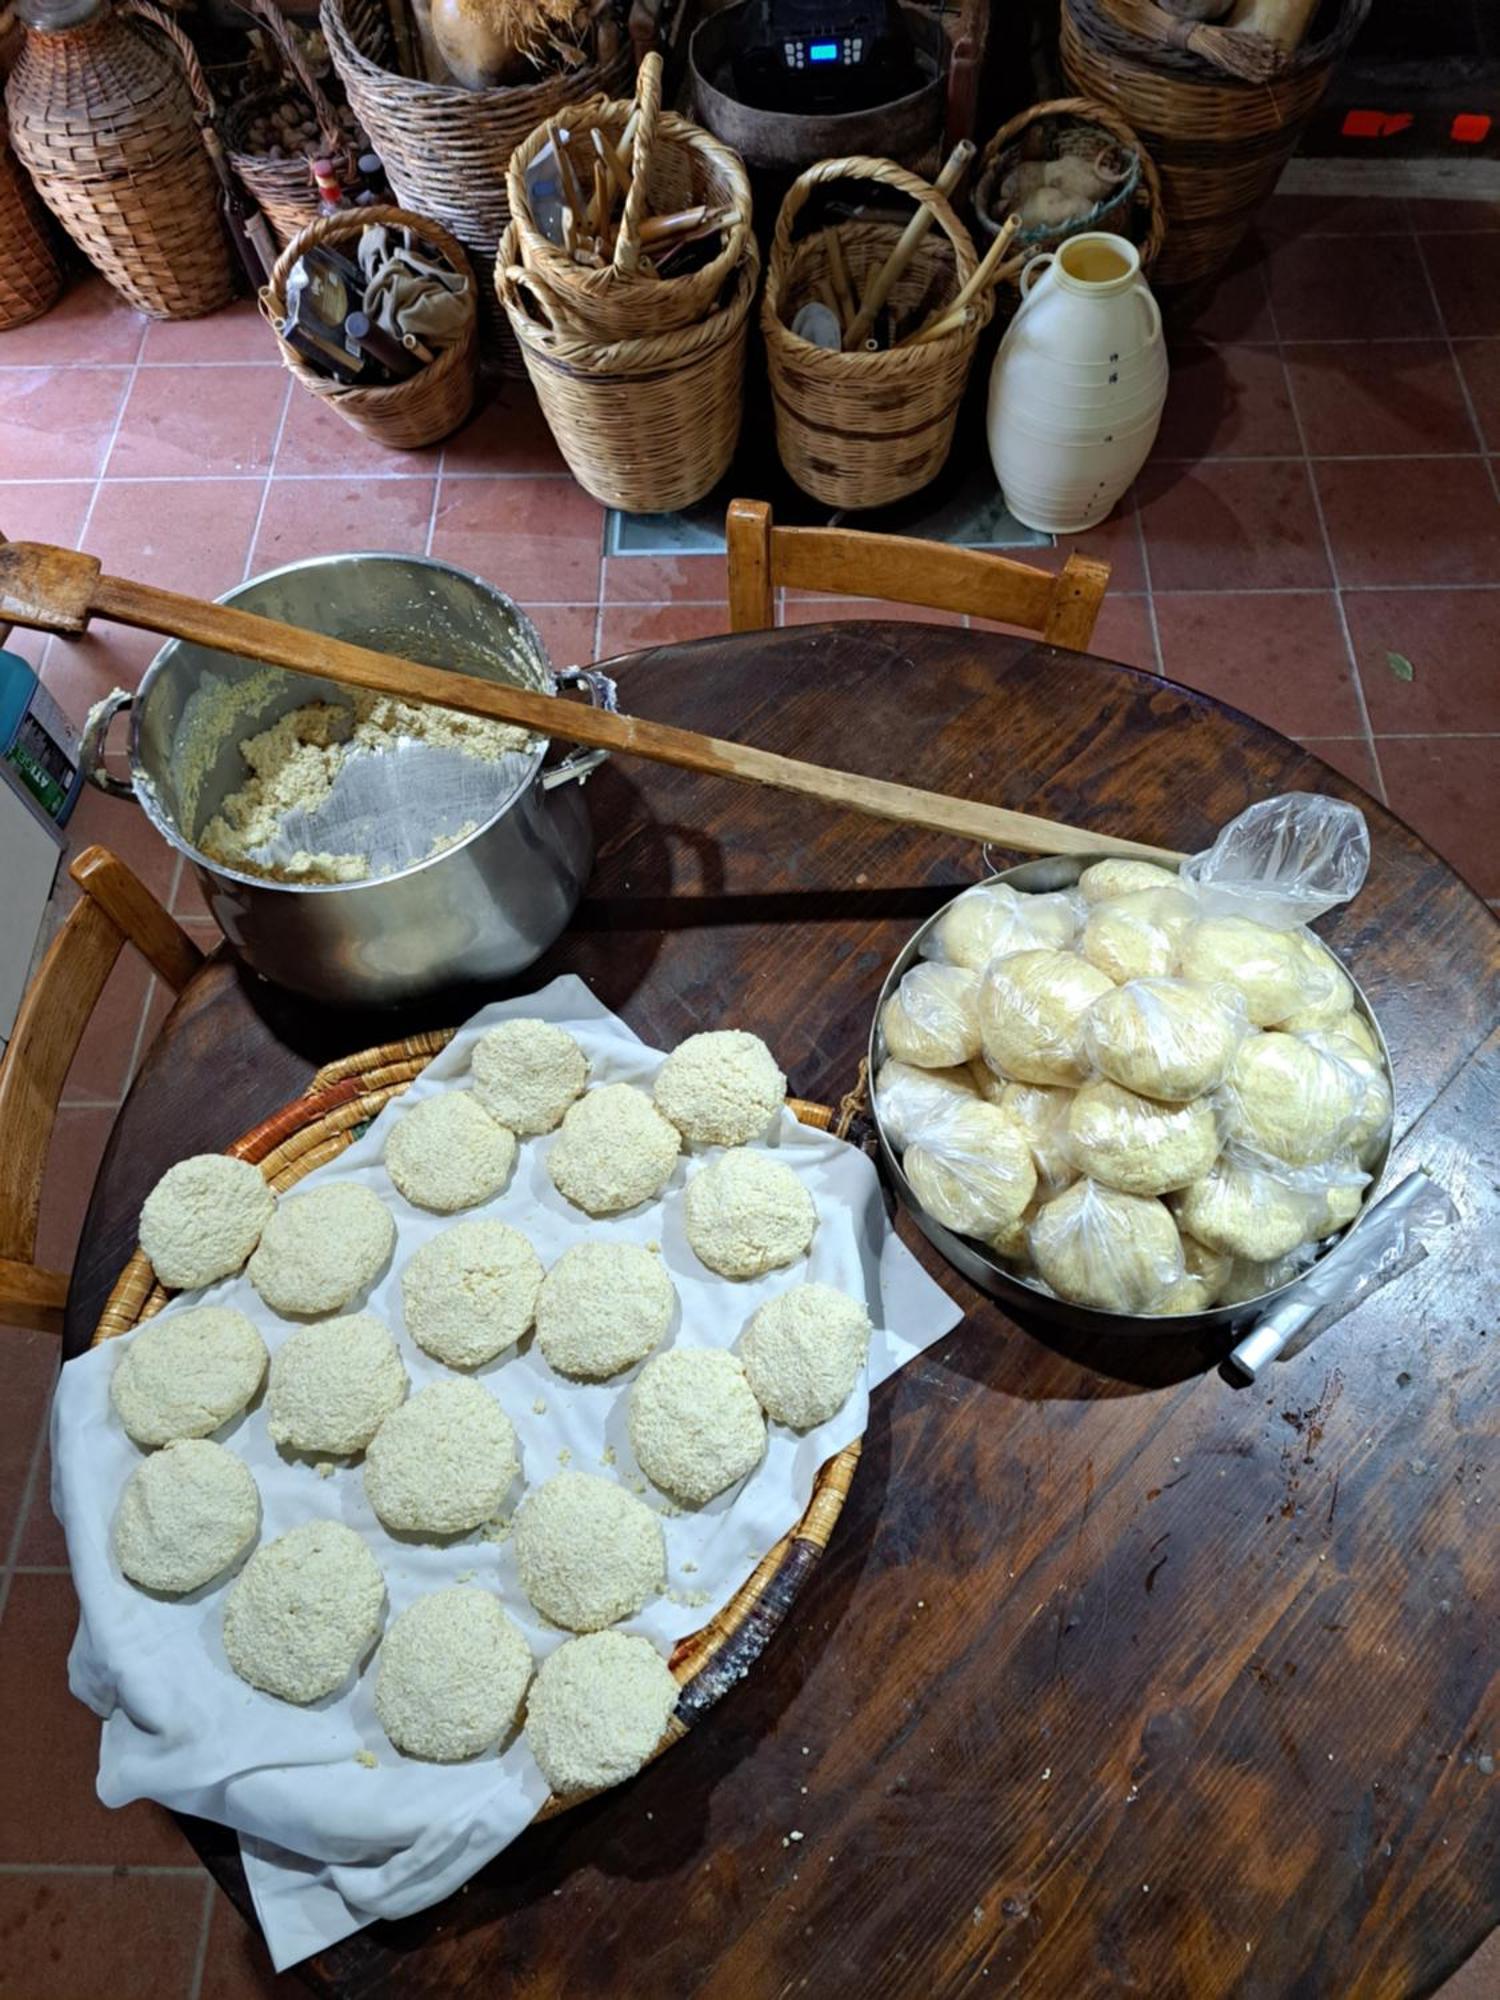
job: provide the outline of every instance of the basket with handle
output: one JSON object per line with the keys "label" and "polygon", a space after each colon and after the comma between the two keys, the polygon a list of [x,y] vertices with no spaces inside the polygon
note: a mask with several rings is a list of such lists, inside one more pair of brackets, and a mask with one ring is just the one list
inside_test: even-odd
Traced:
{"label": "basket with handle", "polygon": [[[919,490],[935,477],[945,462],[980,333],[993,311],[993,292],[984,292],[959,328],[921,345],[848,353],[820,348],[791,330],[800,307],[822,296],[831,276],[828,228],[794,242],[793,228],[815,189],[838,181],[865,180],[932,210],[934,221],[889,293],[888,308],[903,333],[952,299],[977,267],[974,245],[948,203],[930,184],[890,160],[853,156],[821,162],[800,175],[788,192],[776,224],[761,311],[780,458],[798,487],[831,506],[859,509],[883,505]],[[884,264],[902,235],[901,222],[865,220],[833,224],[851,285],[858,296]]]}
{"label": "basket with handle", "polygon": [[409,227],[436,249],[468,281],[465,328],[460,337],[437,352],[432,361],[404,380],[383,386],[346,385],[316,371],[275,331],[283,361],[299,383],[370,440],[391,449],[418,449],[446,437],[463,422],[472,406],[477,376],[477,286],[462,245],[441,224],[391,204],[337,211],[312,222],[285,247],[260,298],[261,311],[276,330],[286,313],[286,283],[300,254],[320,244],[338,248],[354,259],[362,230],[377,223]]}
{"label": "basket with handle", "polygon": [[64,276],[54,241],[53,226],[26,173],[10,150],[3,103],[0,99],[0,332],[41,317],[56,302],[64,287]]}
{"label": "basket with handle", "polygon": [[[729,277],[743,260],[752,229],[752,197],[744,165],[732,150],[692,121],[662,110],[656,66],[643,69],[633,148],[631,192],[625,203],[614,259],[598,270],[582,266],[544,235],[534,219],[526,188],[526,171],[559,129],[569,132],[568,152],[586,186],[596,157],[587,136],[594,129],[616,151],[635,106],[631,101],[598,99],[566,108],[530,134],[512,153],[508,170],[508,201],[517,232],[518,257],[554,325],[609,341],[669,332],[692,324],[713,309]],[[720,251],[700,269],[682,277],[658,277],[637,268],[640,227],[649,215],[674,214],[701,205],[729,212]]]}
{"label": "basket with handle", "polygon": [[[597,93],[614,96],[630,74],[630,46],[623,36],[609,59],[541,77],[533,84],[472,90],[400,74],[389,67],[385,39],[362,20],[356,0],[323,0],[319,20],[350,105],[381,160],[396,201],[442,224],[462,243],[477,269],[490,267],[509,218],[506,172],[511,152],[540,124],[567,105]],[[481,302],[481,330],[504,363],[517,368],[520,362],[497,302],[487,287]]]}
{"label": "basket with handle", "polygon": [[751,235],[724,304],[686,328],[610,342],[572,333],[549,323],[545,301],[531,289],[531,274],[518,263],[517,226],[508,226],[496,267],[496,286],[545,417],[574,478],[601,503],[632,512],[670,512],[703,497],[727,471],[739,436],[749,315],[759,274],[759,255]]}
{"label": "basket with handle", "polygon": [[[234,277],[218,211],[218,183],[199,130],[213,121],[213,103],[192,45],[174,20],[144,0],[107,1],[98,12],[66,29],[30,28],[5,92],[14,148],[47,205],[101,273],[132,305],[153,318],[189,318],[217,310],[233,297]],[[131,24],[147,23],[150,36]]]}
{"label": "basket with handle", "polygon": [[1062,0],[1061,57],[1069,83],[1082,94],[1106,103],[1128,122],[1153,157],[1160,176],[1167,237],[1153,273],[1154,287],[1178,295],[1179,314],[1206,297],[1293,153],[1302,130],[1325,92],[1333,70],[1369,12],[1370,0],[1328,0],[1319,19],[1332,18],[1325,32],[1311,36],[1263,81],[1232,76],[1186,47],[1159,45],[1131,29],[1129,9],[1111,0]]}
{"label": "basket with handle", "polygon": [[1091,98],[1073,97],[1043,102],[1023,110],[1000,127],[981,152],[972,205],[977,228],[986,238],[995,236],[1008,210],[1000,194],[1001,183],[1013,167],[1025,158],[1056,159],[1069,154],[1091,158],[1104,148],[1114,149],[1125,161],[1125,173],[1118,185],[1087,212],[1060,226],[1039,224],[1021,228],[1014,240],[1016,250],[1026,255],[1054,249],[1071,234],[1103,230],[1127,237],[1139,250],[1142,270],[1148,274],[1162,247],[1166,228],[1160,181],[1154,163],[1130,125],[1110,106]]}
{"label": "basket with handle", "polygon": [[[268,35],[286,71],[287,83],[256,91],[230,107],[223,120],[224,141],[232,168],[262,209],[279,244],[284,245],[320,212],[319,195],[311,172],[312,157],[328,158],[340,186],[348,193],[358,182],[358,150],[340,119],[338,110],[309,68],[287,18],[272,0],[237,0]],[[307,105],[318,128],[317,144],[280,161],[253,146],[250,135],[256,118],[291,95]],[[376,0],[352,0],[355,10],[364,14]]]}

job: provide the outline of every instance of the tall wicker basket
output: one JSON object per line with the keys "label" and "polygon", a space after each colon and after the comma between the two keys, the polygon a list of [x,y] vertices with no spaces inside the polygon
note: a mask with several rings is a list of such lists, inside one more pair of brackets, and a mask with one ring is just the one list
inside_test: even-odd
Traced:
{"label": "tall wicker basket", "polygon": [[53,226],[27,175],[10,150],[4,111],[0,104],[0,331],[11,329],[41,316],[53,306],[63,290],[64,276],[53,239]]}
{"label": "tall wicker basket", "polygon": [[[235,292],[229,250],[220,222],[216,178],[201,139],[198,119],[211,120],[213,105],[192,45],[172,20],[145,0],[106,0],[98,12],[73,27],[29,30],[6,91],[13,146],[47,205],[102,274],[134,307],[155,318],[194,318],[227,304]],[[150,24],[151,35],[130,24],[132,17]]]}
{"label": "tall wicker basket", "polygon": [[1061,54],[1068,80],[1080,93],[1108,103],[1130,124],[1156,162],[1162,184],[1167,226],[1165,245],[1153,273],[1153,286],[1184,318],[1204,303],[1262,202],[1269,196],[1340,59],[1369,12],[1371,0],[1325,0],[1312,35],[1268,82],[1235,79],[1187,49],[1158,47],[1135,36],[1106,0],[1062,0]]}
{"label": "tall wicker basket", "polygon": [[[509,219],[506,176],[510,154],[533,129],[567,105],[597,92],[618,96],[630,73],[629,43],[623,39],[612,60],[547,76],[533,85],[471,90],[404,76],[392,70],[372,28],[361,24],[355,0],[323,0],[320,22],[349,101],[381,160],[395,198],[404,206],[437,220],[462,242],[477,270],[489,269]],[[481,302],[482,332],[501,361],[518,370],[520,359],[493,294],[486,287]]]}
{"label": "tall wicker basket", "polygon": [[[777,220],[761,311],[780,458],[798,487],[831,506],[855,509],[878,507],[916,492],[937,476],[948,456],[960,404],[981,332],[993,312],[994,292],[988,290],[960,328],[921,346],[847,353],[822,349],[791,331],[791,323],[801,306],[820,296],[829,276],[827,229],[793,243],[793,227],[814,190],[825,183],[861,178],[898,192],[931,210],[936,221],[897,281],[887,301],[899,326],[912,327],[951,298],[977,267],[973,243],[944,198],[928,183],[889,160],[855,156],[819,162],[793,182]],[[901,222],[860,221],[838,224],[839,244],[856,297],[886,260],[902,233]]]}

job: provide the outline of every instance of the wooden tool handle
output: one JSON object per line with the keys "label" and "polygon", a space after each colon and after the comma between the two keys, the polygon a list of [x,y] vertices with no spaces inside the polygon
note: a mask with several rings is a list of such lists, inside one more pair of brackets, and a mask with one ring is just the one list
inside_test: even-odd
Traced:
{"label": "wooden tool handle", "polygon": [[1007,218],[979,264],[952,301],[937,310],[920,329],[897,344],[902,347],[920,345],[937,336],[939,329],[949,332],[961,324],[970,305],[998,280],[1002,260],[1021,224],[1020,216],[1012,212]]}
{"label": "wooden tool handle", "polygon": [[[907,267],[934,220],[934,210],[923,205],[917,209],[885,263],[871,280],[853,324],[846,329],[843,340],[844,351],[853,351],[861,346],[892,289]],[[948,198],[977,151],[972,141],[964,139],[957,144],[934,184],[938,193]]]}
{"label": "wooden tool handle", "polygon": [[593,708],[370,649],[237,609],[104,574],[95,558],[44,545],[0,541],[0,619],[66,634],[81,634],[92,615],[329,680],[522,726],[543,734],[712,775],[757,783],[809,796],[868,815],[1026,852],[1111,855],[1170,862],[1182,858],[1169,850],[1054,823],[1040,817],[819,766],[724,739]]}

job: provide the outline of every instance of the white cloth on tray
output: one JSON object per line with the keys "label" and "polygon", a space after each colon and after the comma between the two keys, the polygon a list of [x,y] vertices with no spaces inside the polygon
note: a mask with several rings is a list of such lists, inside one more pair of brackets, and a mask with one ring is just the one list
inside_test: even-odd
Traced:
{"label": "white cloth on tray", "polygon": [[[79,1357],[63,1370],[53,1410],[53,1505],[64,1527],[82,1611],[69,1665],[71,1689],[104,1719],[98,1793],[111,1806],[145,1798],[237,1828],[251,1890],[278,1971],[379,1918],[411,1914],[448,1895],[522,1832],[549,1790],[519,1732],[496,1754],[448,1767],[400,1757],[381,1730],[373,1707],[374,1656],[348,1691],[303,1709],[251,1688],[229,1670],[220,1640],[226,1582],[173,1602],[130,1586],[113,1560],[109,1535],[120,1492],[142,1455],[112,1415],[107,1385],[128,1336]],[[705,1271],[685,1244],[680,1199],[685,1180],[705,1163],[705,1151],[683,1154],[663,1198],[618,1218],[593,1220],[565,1203],[544,1173],[551,1136],[524,1140],[508,1190],[462,1217],[431,1216],[397,1195],[381,1161],[391,1126],[425,1097],[465,1083],[477,1035],[506,1017],[539,1016],[569,1029],[589,1054],[592,1082],[650,1083],[662,1059],[570,974],[533,995],[484,1008],[352,1146],[299,1185],[349,1178],[377,1190],[397,1217],[397,1251],[365,1303],[395,1331],[414,1390],[450,1375],[405,1334],[398,1273],[417,1247],[459,1219],[494,1215],[523,1231],[549,1266],[567,1245],[591,1234],[659,1245],[682,1305],[669,1342],[731,1346],[757,1306],[795,1283],[818,1279],[864,1299],[874,1326],[867,1377],[834,1420],[804,1435],[772,1423],[764,1463],[740,1486],[699,1511],[664,1510],[668,1590],[625,1625],[663,1649],[702,1626],[805,1510],[819,1466],[864,1431],[871,1388],[949,1331],[962,1314],[889,1230],[873,1165],[856,1149],[785,1114],[768,1141],[815,1195],[820,1225],[807,1259],[752,1283],[729,1283]],[[476,1534],[448,1547],[422,1546],[387,1536],[366,1501],[360,1464],[340,1461],[330,1477],[276,1452],[259,1401],[219,1435],[254,1471],[263,1498],[263,1544],[310,1516],[342,1519],[365,1537],[387,1577],[387,1622],[422,1593],[463,1579],[495,1587],[540,1658],[566,1637],[534,1613],[520,1588],[511,1543]],[[602,1384],[574,1384],[551,1371],[530,1338],[477,1372],[517,1426],[527,1488],[568,1466],[638,1481],[625,1423],[631,1373]],[[170,1304],[168,1313],[205,1300],[245,1310],[273,1350],[296,1328],[267,1309],[242,1275]]]}

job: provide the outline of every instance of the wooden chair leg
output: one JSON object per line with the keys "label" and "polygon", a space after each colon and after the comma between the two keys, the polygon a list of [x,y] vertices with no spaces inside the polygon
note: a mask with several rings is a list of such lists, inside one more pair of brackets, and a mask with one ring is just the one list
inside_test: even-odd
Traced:
{"label": "wooden chair leg", "polygon": [[1069,556],[1059,576],[1051,607],[1042,634],[1045,641],[1061,648],[1083,652],[1089,650],[1093,629],[1103,602],[1111,571],[1108,564],[1073,553]]}
{"label": "wooden chair leg", "polygon": [[734,632],[767,629],[774,625],[774,584],[771,559],[772,531],[772,511],[766,503],[733,499],[726,513],[726,537],[730,628]]}

